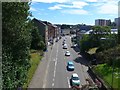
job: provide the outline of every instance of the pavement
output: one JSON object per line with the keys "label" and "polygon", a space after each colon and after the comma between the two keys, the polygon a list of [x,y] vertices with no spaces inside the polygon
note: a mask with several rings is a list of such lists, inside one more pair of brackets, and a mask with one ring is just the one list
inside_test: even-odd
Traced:
{"label": "pavement", "polygon": [[[72,43],[71,42],[70,36],[65,36],[66,38],[66,42],[68,46],[68,47],[67,51],[68,50],[70,51],[71,55],[67,57],[65,55],[66,49],[63,49],[62,46],[63,39],[64,37],[57,42],[55,42],[52,48],[52,51],[50,45],[48,48],[48,52],[45,52],[45,56],[42,60],[38,66],[38,67],[28,87],[29,88],[71,88],[70,84],[70,80],[71,76],[73,73],[77,73],[80,79],[81,85],[83,85],[87,83],[85,79],[90,77],[87,71],[88,70],[87,61],[72,48],[71,47]],[[66,69],[67,63],[69,61],[73,61],[75,68],[75,70],[73,71],[67,71],[67,67]]]}

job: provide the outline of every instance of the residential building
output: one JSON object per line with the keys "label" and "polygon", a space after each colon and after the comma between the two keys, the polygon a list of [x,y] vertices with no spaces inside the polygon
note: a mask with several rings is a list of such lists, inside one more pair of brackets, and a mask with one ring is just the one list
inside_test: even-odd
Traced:
{"label": "residential building", "polygon": [[110,26],[111,24],[111,20],[105,20],[105,26]]}
{"label": "residential building", "polygon": [[56,27],[57,25],[58,31],[58,36],[60,37],[62,33],[61,26],[60,24],[55,24]]}
{"label": "residential building", "polygon": [[48,27],[48,41],[54,41],[54,40],[58,35],[58,27],[57,26],[52,24],[52,23],[45,21],[42,22],[45,23]]}
{"label": "residential building", "polygon": [[54,37],[57,38],[59,34],[59,30],[58,32],[59,28],[55,25],[53,25],[55,32],[54,33]]}
{"label": "residential building", "polygon": [[79,29],[82,31],[87,31],[91,29],[93,27],[91,25],[87,25],[83,24],[82,26],[81,24]]}
{"label": "residential building", "polygon": [[100,19],[96,19],[95,22],[95,26],[109,26],[111,24],[111,20]]}
{"label": "residential building", "polygon": [[33,21],[35,25],[38,29],[40,34],[43,38],[46,45],[47,47],[48,41],[48,26],[40,20],[39,20],[35,18],[31,21]]}
{"label": "residential building", "polygon": [[116,18],[115,19],[116,28],[119,27],[120,27],[120,17]]}

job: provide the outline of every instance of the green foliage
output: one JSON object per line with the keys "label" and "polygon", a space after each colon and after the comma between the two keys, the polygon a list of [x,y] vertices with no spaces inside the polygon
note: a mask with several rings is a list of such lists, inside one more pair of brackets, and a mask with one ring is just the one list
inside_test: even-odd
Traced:
{"label": "green foliage", "polygon": [[31,48],[32,49],[37,49],[35,50],[39,49],[44,50],[45,48],[45,42],[44,44],[43,39],[39,32],[37,26],[36,28],[33,23],[33,26],[33,27],[31,35],[32,35]]}
{"label": "green foliage", "polygon": [[94,43],[93,47],[97,47],[101,44],[100,39],[103,38],[104,38],[110,34],[110,27],[106,26],[96,26],[92,27],[93,31],[90,35],[90,40],[93,44]]}
{"label": "green foliage", "polygon": [[109,66],[110,64],[110,67],[113,63],[114,61],[115,66],[118,67],[120,66],[120,45],[118,46],[117,46],[113,48],[106,50],[103,51],[96,54],[97,59],[101,62],[104,63],[108,63]]}
{"label": "green foliage", "polygon": [[101,49],[101,51],[106,50],[113,47],[117,45],[117,35],[115,34],[111,34],[104,37],[106,38],[104,40],[100,40],[100,44],[99,49]]}
{"label": "green foliage", "polygon": [[[120,88],[119,85],[120,85],[119,80],[120,79],[116,77],[120,77],[119,76],[118,72],[119,74],[119,68],[114,68],[114,74],[113,71],[113,67],[112,67],[107,64],[100,64],[96,66],[92,69],[96,72],[96,74],[102,78],[104,81],[106,85],[107,83],[107,86],[111,87],[112,85],[114,89],[115,88]],[[113,86],[112,84],[112,73],[113,75]]]}
{"label": "green foliage", "polygon": [[89,37],[88,35],[83,35],[82,39],[80,41],[80,48],[81,52],[83,52],[87,51],[91,48],[90,44]]}
{"label": "green foliage", "polygon": [[[110,27],[106,26],[95,26],[91,29],[93,29],[93,33],[92,31],[89,35],[83,35],[81,41],[80,39],[81,51],[87,51],[91,48],[98,47],[97,53],[98,52],[105,50],[106,50],[113,47],[117,45],[117,35],[115,34],[111,34],[110,31]],[[102,39],[103,38],[105,39]]]}
{"label": "green foliage", "polygon": [[28,10],[29,10],[29,6],[28,2],[21,2],[23,3],[17,2],[3,2],[2,5],[2,29],[3,27],[2,34],[2,41],[3,39],[2,46],[2,67],[3,79],[2,77],[3,82],[3,86],[4,88],[8,88],[12,90],[13,90],[18,87],[22,87],[26,80],[28,68],[30,67],[29,61],[30,59],[29,54],[29,50],[31,41],[31,37],[30,28],[31,28],[30,19],[28,17],[30,14]]}
{"label": "green foliage", "polygon": [[120,26],[118,29],[118,44],[120,44]]}
{"label": "green foliage", "polygon": [[28,71],[28,73],[27,73],[29,77],[27,77],[27,82],[24,84],[23,88],[27,88],[34,74],[36,69],[37,69],[38,64],[39,64],[42,57],[42,56],[39,55],[43,53],[43,51],[33,50],[32,49],[30,55],[31,57],[30,62],[31,66]]}

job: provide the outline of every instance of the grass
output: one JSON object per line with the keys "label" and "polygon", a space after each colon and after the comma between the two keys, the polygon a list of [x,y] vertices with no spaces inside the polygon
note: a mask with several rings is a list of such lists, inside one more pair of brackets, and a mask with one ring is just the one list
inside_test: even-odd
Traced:
{"label": "grass", "polygon": [[44,53],[41,51],[33,50],[29,51],[31,52],[30,56],[31,56],[30,62],[31,66],[28,71],[28,75],[26,76],[28,76],[27,81],[24,85],[23,88],[27,88],[35,72],[40,61],[42,57],[41,55],[40,57],[40,53]]}
{"label": "grass", "polygon": [[93,48],[92,48],[87,52],[90,54],[95,54],[97,49],[99,48],[97,47]]}
{"label": "grass", "polygon": [[[93,68],[94,70],[98,75],[98,76],[102,77],[102,78],[106,83],[108,86],[112,86],[112,67],[111,67],[106,64],[99,64],[101,65],[97,65],[97,66]],[[120,76],[119,74],[118,76],[118,68],[115,68],[114,71],[113,78],[114,76],[113,81],[113,88],[119,88],[120,90],[120,78],[116,78],[119,76]]]}

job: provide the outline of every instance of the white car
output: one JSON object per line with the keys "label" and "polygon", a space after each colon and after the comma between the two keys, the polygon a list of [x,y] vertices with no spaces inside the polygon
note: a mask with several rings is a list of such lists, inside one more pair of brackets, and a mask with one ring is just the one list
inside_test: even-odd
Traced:
{"label": "white car", "polygon": [[75,73],[73,73],[71,77],[71,82],[72,86],[80,86],[80,81],[79,76]]}
{"label": "white car", "polygon": [[63,49],[67,49],[67,44],[64,44],[63,47]]}
{"label": "white car", "polygon": [[68,51],[66,51],[65,56],[70,56],[70,52]]}

